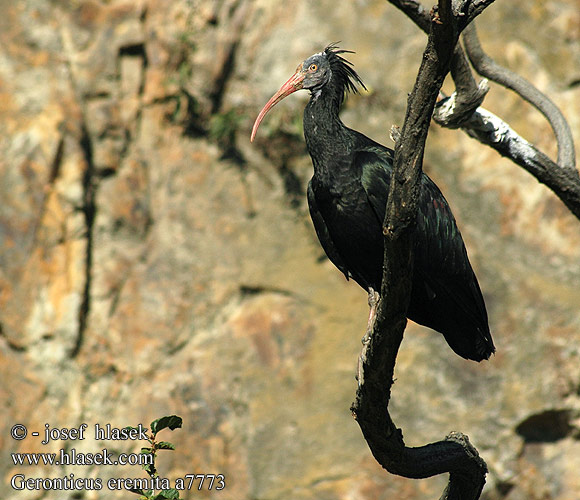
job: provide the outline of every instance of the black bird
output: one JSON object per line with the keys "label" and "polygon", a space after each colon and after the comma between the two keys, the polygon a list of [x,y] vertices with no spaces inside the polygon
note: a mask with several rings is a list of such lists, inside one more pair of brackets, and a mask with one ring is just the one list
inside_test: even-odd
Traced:
{"label": "black bird", "polygon": [[[295,73],[266,104],[255,121],[251,137],[253,141],[260,123],[267,112],[282,99],[300,89],[309,89],[311,96],[304,112],[304,133],[307,147],[315,169],[307,191],[310,212],[318,238],[328,257],[347,279],[352,278],[372,296],[381,289],[384,249],[382,228],[393,163],[393,151],[343,124],[338,114],[347,92],[357,92],[357,84],[366,88],[349,61],[339,54],[353,52],[339,49],[335,43],[299,64]],[[469,261],[465,246],[448,203],[436,185],[427,175],[423,173],[416,228],[414,254],[414,273],[411,297],[407,315],[412,320],[442,333],[450,346],[459,356],[476,361],[487,359],[495,350],[489,328],[486,309],[479,285]]]}

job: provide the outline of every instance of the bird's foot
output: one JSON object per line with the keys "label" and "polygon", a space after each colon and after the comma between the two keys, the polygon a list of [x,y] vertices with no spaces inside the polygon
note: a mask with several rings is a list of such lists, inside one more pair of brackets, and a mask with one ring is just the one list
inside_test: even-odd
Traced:
{"label": "bird's foot", "polygon": [[368,293],[369,315],[367,324],[367,328],[365,334],[361,340],[362,344],[365,345],[370,341],[370,336],[375,324],[377,308],[380,297],[379,293],[371,287],[369,287]]}
{"label": "bird's foot", "polygon": [[361,340],[363,347],[358,359],[356,379],[360,388],[364,381],[364,367],[367,357],[367,350],[376,319],[377,308],[381,296],[370,286],[368,292],[369,315],[366,332]]}

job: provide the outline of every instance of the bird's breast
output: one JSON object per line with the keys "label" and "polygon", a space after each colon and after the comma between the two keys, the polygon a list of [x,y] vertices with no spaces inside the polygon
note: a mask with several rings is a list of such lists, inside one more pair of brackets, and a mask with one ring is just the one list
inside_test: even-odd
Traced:
{"label": "bird's breast", "polygon": [[383,243],[381,226],[373,212],[363,189],[355,189],[346,185],[339,188],[332,188],[324,186],[315,192],[317,208],[323,220],[333,246],[336,250],[349,273],[365,290],[370,286],[376,289],[380,287],[382,272]]}
{"label": "bird's breast", "polygon": [[367,196],[360,183],[342,183],[338,186],[332,185],[321,185],[317,186],[313,179],[312,185],[320,212],[330,230],[334,235],[334,239],[345,245],[348,240],[348,246],[356,246],[362,243],[365,247],[370,240],[376,240],[378,234],[380,243],[381,229],[369,203]]}

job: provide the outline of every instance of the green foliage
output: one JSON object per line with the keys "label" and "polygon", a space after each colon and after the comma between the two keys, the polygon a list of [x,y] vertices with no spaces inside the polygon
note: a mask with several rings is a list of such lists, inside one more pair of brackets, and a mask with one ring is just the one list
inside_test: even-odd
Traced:
{"label": "green foliage", "polygon": [[177,40],[180,45],[185,49],[191,52],[197,51],[197,44],[195,40],[195,33],[191,30],[185,30],[177,35]]}
{"label": "green foliage", "polygon": [[150,429],[154,437],[161,430],[165,428],[169,428],[171,430],[182,427],[182,421],[181,417],[174,415],[162,417],[153,421],[150,425]]}
{"label": "green foliage", "polygon": [[163,490],[152,498],[154,500],[159,500],[168,499],[172,500],[175,499],[179,499],[179,493],[177,490],[173,489],[168,489],[170,490]]}
{"label": "green foliage", "polygon": [[[182,427],[182,418],[175,415],[161,417],[151,422],[149,430],[150,434],[147,439],[151,446],[141,448],[141,455],[150,457],[142,467],[153,480],[159,476],[156,467],[157,452],[160,450],[175,450],[175,445],[167,441],[157,441],[157,434],[162,430],[167,428],[172,431]],[[160,490],[157,494],[154,490],[130,489],[131,492],[141,495],[140,500],[172,500],[179,499],[179,492],[173,488]],[[127,427],[128,430],[133,427]]]}
{"label": "green foliage", "polygon": [[228,143],[229,144],[233,143],[236,131],[243,118],[235,109],[231,109],[231,110],[213,115],[210,119],[209,126],[209,137],[213,140],[220,144]]}
{"label": "green foliage", "polygon": [[180,62],[177,71],[176,81],[181,87],[186,86],[190,79],[193,72],[193,67],[189,60],[184,60]]}

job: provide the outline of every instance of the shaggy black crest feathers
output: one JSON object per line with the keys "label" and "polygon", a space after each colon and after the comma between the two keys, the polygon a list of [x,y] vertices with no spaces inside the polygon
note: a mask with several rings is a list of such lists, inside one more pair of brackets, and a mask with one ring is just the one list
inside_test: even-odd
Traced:
{"label": "shaggy black crest feathers", "polygon": [[349,53],[354,53],[353,51],[345,50],[339,48],[337,43],[332,43],[325,48],[323,52],[327,56],[333,75],[337,77],[337,78],[343,86],[345,93],[351,92],[354,93],[358,93],[357,83],[366,90],[367,89],[363,82],[353,67],[352,63],[341,56],[340,54]]}

